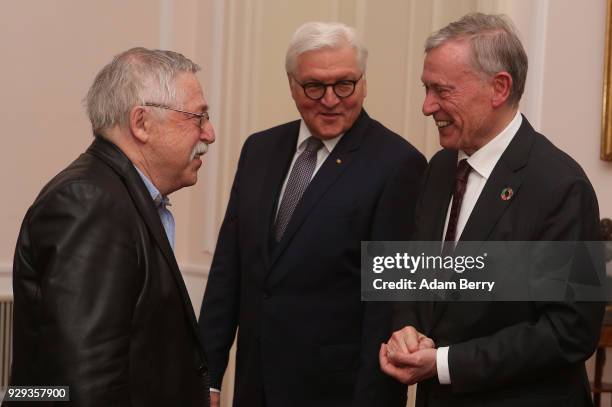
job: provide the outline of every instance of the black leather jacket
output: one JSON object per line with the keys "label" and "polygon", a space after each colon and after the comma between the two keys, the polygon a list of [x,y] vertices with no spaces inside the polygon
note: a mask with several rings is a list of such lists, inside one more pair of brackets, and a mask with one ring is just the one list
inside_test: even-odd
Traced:
{"label": "black leather jacket", "polygon": [[208,371],[203,354],[195,317],[185,286],[153,201],[131,162],[117,147],[98,136],[89,149],[51,181],[42,191],[28,211],[21,227],[14,259],[14,352],[11,385],[68,385],[73,406],[209,406]]}

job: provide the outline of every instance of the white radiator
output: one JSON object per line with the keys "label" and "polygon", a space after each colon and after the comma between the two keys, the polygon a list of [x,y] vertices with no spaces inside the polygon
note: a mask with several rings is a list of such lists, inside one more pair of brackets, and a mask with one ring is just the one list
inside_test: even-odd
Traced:
{"label": "white radiator", "polygon": [[0,297],[0,400],[1,396],[8,385],[11,366],[12,354],[12,343],[13,321],[13,302],[12,297]]}

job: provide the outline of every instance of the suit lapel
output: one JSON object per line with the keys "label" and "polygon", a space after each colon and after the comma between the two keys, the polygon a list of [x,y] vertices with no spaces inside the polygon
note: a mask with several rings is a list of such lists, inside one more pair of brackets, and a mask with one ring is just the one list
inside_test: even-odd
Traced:
{"label": "suit lapel", "polygon": [[[432,162],[428,171],[430,171],[425,187],[421,194],[423,202],[419,203],[419,220],[417,240],[424,241],[428,241],[441,242],[444,232],[445,221],[450,201],[454,187],[457,162],[457,151],[449,150],[443,150],[434,162]],[[434,322],[434,308],[438,308],[441,304],[432,302],[419,302],[417,307],[424,334],[429,334]]]}
{"label": "suit lapel", "polygon": [[200,341],[197,323],[191,302],[175,257],[150,194],[139,175],[129,160],[115,145],[97,136],[88,152],[105,161],[120,177],[127,188],[137,209],[144,221],[159,249],[163,255],[174,278],[181,297],[184,309],[197,340]]}
{"label": "suit lapel", "polygon": [[[535,132],[523,115],[521,126],[495,166],[480,195],[475,205],[457,244],[455,253],[461,253],[461,243],[469,241],[487,241],[502,215],[512,203],[513,199],[505,200],[500,196],[504,188],[512,188],[514,198],[519,190],[523,180],[520,171],[527,163],[534,138]],[[440,320],[448,305],[446,301],[437,304],[433,312],[432,329]]]}
{"label": "suit lapel", "polygon": [[[343,136],[334,149],[329,155],[306,189],[291,218],[284,235],[271,254],[269,267],[273,268],[275,263],[287,247],[299,229],[315,206],[323,197],[329,189],[348,168],[365,135],[371,120],[365,111],[362,110],[361,114],[351,129]],[[280,279],[280,277],[290,270],[281,270],[275,276],[276,279]]]}
{"label": "suit lapel", "polygon": [[510,204],[510,200],[503,200],[500,193],[506,188],[511,188],[515,194],[520,187],[522,181],[506,163],[500,161],[496,166],[479,197],[472,211],[474,215],[469,218],[460,237],[460,241],[485,241],[491,233],[498,221]]}
{"label": "suit lapel", "polygon": [[428,196],[426,200],[427,206],[422,208],[424,225],[431,225],[431,227],[423,231],[423,233],[419,240],[441,241],[443,236],[446,217],[454,188],[457,163],[457,152],[452,150],[444,150],[434,173],[430,175],[431,179],[428,183]]}
{"label": "suit lapel", "polygon": [[510,188],[513,192],[513,198],[518,192],[523,180],[519,170],[526,165],[534,138],[535,132],[524,116],[523,121],[517,133],[500,158],[487,181],[483,190],[479,197],[460,237],[460,241],[487,241],[498,221],[506,210],[512,203],[513,199],[505,200],[500,195],[505,188]]}
{"label": "suit lapel", "polygon": [[[262,191],[260,191],[260,201],[259,206],[260,214],[258,227],[261,245],[262,257],[266,266],[266,271],[269,267],[270,243],[273,238],[272,229],[275,220],[276,210],[282,185],[296,150],[300,121],[296,121],[291,124],[288,130],[278,135],[271,148],[271,158],[267,163]],[[261,276],[262,280],[266,276]]]}

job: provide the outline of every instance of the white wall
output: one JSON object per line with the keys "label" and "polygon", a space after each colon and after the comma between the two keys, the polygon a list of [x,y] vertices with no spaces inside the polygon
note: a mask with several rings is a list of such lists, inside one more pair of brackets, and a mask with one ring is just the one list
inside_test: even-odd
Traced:
{"label": "white wall", "polygon": [[556,145],[574,158],[584,169],[593,185],[598,197],[601,217],[612,217],[612,191],[609,186],[612,174],[612,163],[599,160],[601,127],[606,0],[592,0],[581,2],[569,0],[501,0],[497,1],[479,0],[479,10],[506,13],[515,21],[527,50],[530,64],[525,94],[520,107],[535,128],[546,136]]}
{"label": "white wall", "polygon": [[[199,308],[217,233],[226,205],[240,147],[249,133],[299,117],[290,97],[283,65],[288,39],[298,25],[309,20],[339,20],[358,27],[371,51],[367,77],[369,91],[366,106],[370,114],[412,142],[429,157],[438,149],[437,133],[431,121],[420,114],[423,92],[419,80],[422,61],[422,44],[428,33],[471,10],[508,13],[520,29],[530,60],[529,78],[521,108],[536,127],[581,164],[592,181],[599,198],[602,216],[612,217],[612,192],[609,187],[612,163],[599,161],[604,34],[605,0],[572,1],[568,0],[295,0],[290,2],[283,0],[129,0],[82,1],[73,0],[3,2],[0,11],[0,49],[4,58],[0,70],[0,121],[3,127],[0,155],[0,184],[4,193],[0,214],[0,294],[10,292],[10,273],[15,240],[25,211],[45,182],[82,152],[92,139],[81,101],[96,72],[116,54],[132,46],[169,48],[182,52],[203,66],[202,79],[218,138],[205,158],[198,185],[172,194],[173,208],[177,225],[177,256],[197,313]],[[225,396],[231,391],[231,381],[226,381]]]}
{"label": "white wall", "polygon": [[[0,47],[4,60],[0,68],[0,85],[4,96],[0,101],[0,122],[3,128],[2,145],[0,152],[0,184],[5,194],[0,217],[0,293],[10,292],[10,271],[15,242],[21,221],[28,207],[45,183],[80,154],[92,140],[91,130],[81,102],[94,76],[115,54],[135,46],[157,48],[164,46],[184,53],[202,64],[205,69],[200,75],[206,91],[210,82],[210,72],[206,63],[210,55],[197,49],[211,50],[212,37],[205,28],[212,26],[205,18],[212,20],[206,6],[198,7],[196,1],[149,0],[92,2],[51,0],[47,1],[24,0],[19,2],[4,2],[0,12]],[[179,192],[173,196],[177,226],[177,256],[191,276],[200,275],[198,286],[191,290],[201,299],[203,277],[207,272],[207,265],[189,261],[190,253],[195,252],[206,258],[202,228],[210,229],[209,236],[214,236],[212,222],[206,220],[201,197],[203,193],[203,181],[198,187]],[[201,177],[206,178],[206,163]],[[212,252],[213,243],[208,246]]]}
{"label": "white wall", "polygon": [[603,78],[603,57],[606,5],[604,0],[593,0],[586,2],[576,2],[569,0],[555,0],[549,2],[546,55],[544,59],[544,74],[541,131],[550,137],[556,145],[565,151],[581,164],[589,177],[597,193],[602,217],[612,217],[612,162],[599,161]]}
{"label": "white wall", "polygon": [[[0,85],[3,95],[0,102],[0,122],[2,126],[2,147],[0,151],[0,182],[4,195],[0,219],[0,293],[8,290],[6,273],[12,262],[14,246],[21,220],[31,202],[48,179],[75,158],[91,141],[89,126],[80,103],[95,72],[116,52],[134,44],[156,45],[159,14],[156,8],[143,7],[146,1],[128,3],[113,0],[109,4],[97,3],[49,1],[45,2],[27,0],[19,2],[4,2],[0,10],[0,48],[3,56],[0,68]],[[122,9],[121,13],[112,12],[111,8]],[[140,21],[135,28],[130,21]],[[96,16],[95,22],[88,16]]]}

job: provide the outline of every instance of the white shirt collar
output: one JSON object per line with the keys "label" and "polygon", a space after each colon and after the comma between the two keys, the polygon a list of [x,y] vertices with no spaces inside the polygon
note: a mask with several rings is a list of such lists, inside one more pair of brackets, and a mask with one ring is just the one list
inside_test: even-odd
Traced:
{"label": "white shirt collar", "polygon": [[470,156],[463,151],[459,149],[458,157],[458,161],[466,158],[472,169],[484,178],[488,179],[501,156],[508,146],[516,134],[522,123],[522,116],[518,110],[517,113],[508,125],[496,136],[490,141]]}
{"label": "white shirt collar", "polygon": [[[303,120],[301,120],[298,138],[297,143],[297,152],[299,153],[305,149],[306,147],[305,141],[312,136],[310,131]],[[321,140],[328,154],[331,152],[343,136],[345,134],[343,133],[338,136],[331,139],[323,139]]]}

